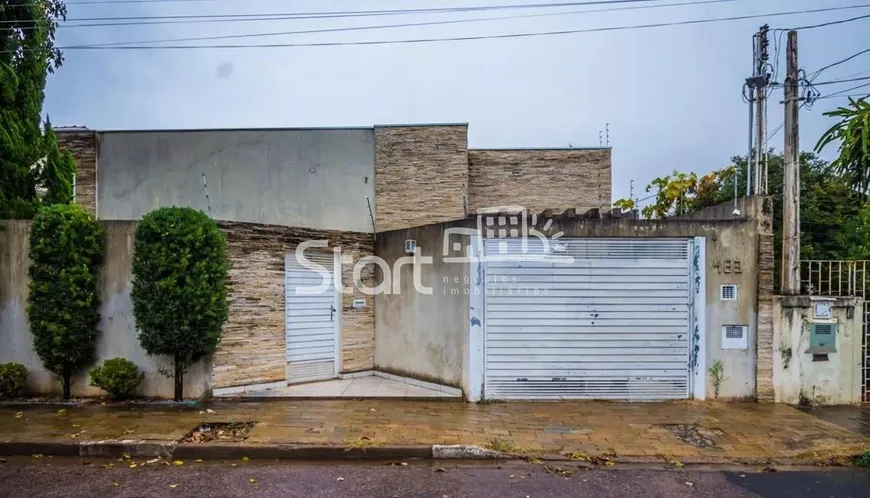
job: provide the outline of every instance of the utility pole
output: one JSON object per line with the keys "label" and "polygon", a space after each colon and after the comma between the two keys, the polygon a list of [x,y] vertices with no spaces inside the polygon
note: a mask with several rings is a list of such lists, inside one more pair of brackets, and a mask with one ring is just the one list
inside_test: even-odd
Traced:
{"label": "utility pole", "polygon": [[800,290],[800,193],[798,120],[799,116],[799,89],[797,31],[788,32],[788,38],[786,55],[787,61],[787,72],[785,81],[784,164],[783,219],[782,278],[781,292],[785,295],[798,295]]}
{"label": "utility pole", "polygon": [[606,142],[605,142],[607,147],[610,147],[610,138],[609,123],[606,123]]}
{"label": "utility pole", "polygon": [[[757,35],[753,35],[753,76],[745,80],[749,90],[748,101],[749,116],[748,123],[748,147],[746,167],[746,195],[748,198],[751,194],[752,180],[753,150],[753,128],[755,124],[753,119],[754,103],[754,92],[757,73]],[[736,187],[737,175],[735,171],[735,207],[736,205]]]}
{"label": "utility pole", "polygon": [[757,125],[757,143],[755,151],[755,181],[754,186],[756,194],[766,193],[766,185],[762,178],[766,176],[766,152],[767,88],[769,84],[771,75],[767,72],[768,50],[768,34],[769,26],[765,24],[760,27],[757,37],[758,53],[756,64],[756,75],[762,78],[757,87],[756,107]]}
{"label": "utility pole", "polygon": [[758,59],[756,65],[756,75],[762,78],[758,86],[758,95],[755,100],[756,104],[755,111],[758,121],[757,131],[758,141],[755,147],[755,193],[767,193],[766,185],[762,178],[766,176],[767,166],[766,162],[767,142],[767,87],[770,83],[770,75],[767,71],[768,48],[767,33],[770,28],[766,24],[758,30]]}
{"label": "utility pole", "polygon": [[604,146],[603,135],[603,131],[599,130],[599,146],[602,147]]}

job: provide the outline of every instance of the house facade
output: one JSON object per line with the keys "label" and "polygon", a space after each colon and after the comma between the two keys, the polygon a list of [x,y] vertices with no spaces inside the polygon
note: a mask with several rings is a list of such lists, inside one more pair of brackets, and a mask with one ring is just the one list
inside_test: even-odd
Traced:
{"label": "house facade", "polygon": [[[770,202],[762,198],[741,199],[737,215],[732,205],[713,207],[687,219],[646,221],[611,213],[611,149],[603,148],[469,150],[466,124],[327,129],[96,131],[79,128],[58,129],[58,141],[77,157],[76,201],[104,220],[107,251],[101,286],[102,310],[100,357],[127,356],[147,371],[143,395],[171,396],[169,381],[158,376],[159,360],[146,357],[138,346],[130,299],[130,262],[136,220],[153,209],[177,204],[207,211],[228,236],[230,314],[218,350],[186,377],[188,395],[228,395],[375,371],[461,391],[465,399],[599,399],[642,400],[704,398],[773,399],[773,259]],[[53,382],[28,347],[26,315],[26,222],[10,222],[0,253],[12,264],[2,266],[4,316],[0,328],[1,361],[22,361],[32,370],[36,390],[49,391]],[[725,378],[712,379],[708,368],[720,361]],[[73,390],[91,395],[83,372]]]}

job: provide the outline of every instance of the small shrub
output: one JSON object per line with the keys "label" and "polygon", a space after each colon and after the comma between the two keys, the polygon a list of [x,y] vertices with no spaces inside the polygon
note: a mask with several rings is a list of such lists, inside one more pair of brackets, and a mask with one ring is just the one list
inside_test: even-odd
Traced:
{"label": "small shrub", "polygon": [[23,364],[11,362],[10,363],[0,364],[0,398],[13,398],[22,396],[27,388],[27,371]]}
{"label": "small shrub", "polygon": [[870,450],[865,450],[860,454],[855,456],[854,462],[855,466],[860,467],[870,467]]}
{"label": "small shrub", "polygon": [[89,371],[91,385],[101,388],[106,391],[112,400],[120,400],[129,398],[139,385],[144,378],[144,374],[139,370],[135,364],[123,358],[106,359],[101,365],[93,368]]}
{"label": "small shrub", "polygon": [[714,395],[715,399],[718,399],[722,382],[726,380],[724,376],[724,368],[723,364],[721,360],[717,360],[717,361],[713,363],[711,367],[708,369],[714,389]]}

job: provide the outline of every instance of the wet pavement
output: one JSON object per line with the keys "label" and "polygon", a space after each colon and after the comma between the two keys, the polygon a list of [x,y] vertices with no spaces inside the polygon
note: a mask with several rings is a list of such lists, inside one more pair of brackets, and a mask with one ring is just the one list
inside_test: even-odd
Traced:
{"label": "wet pavement", "polygon": [[269,497],[432,497],[436,498],[573,496],[578,497],[771,497],[864,497],[870,486],[870,471],[858,470],[760,473],[753,469],[726,472],[705,470],[654,470],[627,467],[604,470],[580,470],[567,465],[556,467],[520,462],[497,464],[411,462],[384,464],[291,463],[281,462],[255,463],[251,461],[200,463],[188,461],[175,465],[158,465],[130,468],[128,464],[114,461],[44,458],[38,459],[18,457],[0,464],[0,497],[84,497],[101,496],[124,497],[227,497],[246,496]]}
{"label": "wet pavement", "polygon": [[850,431],[870,437],[870,405],[865,405],[861,406],[843,406],[804,408],[800,409],[805,412],[821,419],[835,424]]}
{"label": "wet pavement", "polygon": [[158,404],[52,406],[46,405],[0,405],[0,442],[73,442],[114,440],[177,441],[201,423],[228,422],[256,422],[244,444],[255,445],[300,444],[333,446],[466,444],[482,446],[497,444],[525,453],[561,454],[580,451],[594,455],[607,454],[619,457],[655,457],[680,458],[687,462],[733,459],[800,458],[831,454],[853,454],[870,448],[870,439],[789,406],[772,404],[708,402],[637,403],[563,402],[467,404],[462,402],[382,400],[301,400],[233,403],[221,402],[205,406]]}

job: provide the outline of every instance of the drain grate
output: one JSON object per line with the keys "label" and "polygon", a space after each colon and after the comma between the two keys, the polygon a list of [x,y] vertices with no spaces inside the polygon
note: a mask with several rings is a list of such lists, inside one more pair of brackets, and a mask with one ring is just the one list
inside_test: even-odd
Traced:
{"label": "drain grate", "polygon": [[226,442],[238,442],[246,440],[250,431],[257,423],[252,421],[250,422],[213,422],[200,424],[184,436],[180,441],[186,443],[203,443],[215,441]]}

